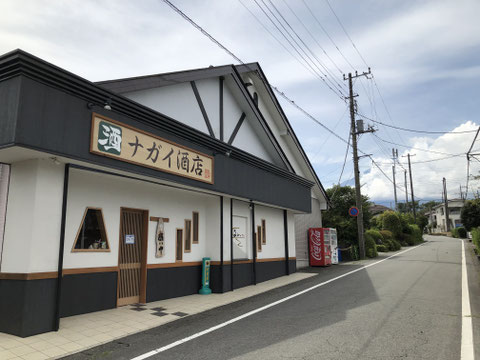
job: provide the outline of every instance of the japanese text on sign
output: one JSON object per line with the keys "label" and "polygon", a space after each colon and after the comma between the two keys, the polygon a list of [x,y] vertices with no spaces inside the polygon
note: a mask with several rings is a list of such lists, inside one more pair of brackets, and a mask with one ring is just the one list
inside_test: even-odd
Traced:
{"label": "japanese text on sign", "polygon": [[93,113],[92,124],[92,132],[90,150],[93,153],[144,166],[205,182],[213,184],[213,158],[209,156],[136,129],[98,115]]}

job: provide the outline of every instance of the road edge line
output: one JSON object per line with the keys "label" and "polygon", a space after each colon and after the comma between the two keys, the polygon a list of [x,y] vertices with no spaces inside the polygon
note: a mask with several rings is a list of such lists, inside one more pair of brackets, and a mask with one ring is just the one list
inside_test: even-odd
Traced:
{"label": "road edge line", "polygon": [[[392,258],[417,248],[426,244],[426,242],[399,252],[388,257],[370,264],[365,265],[359,268],[333,278],[298,292],[249,312],[199,332],[154,350],[148,352],[131,359],[132,360],[143,360],[197,338],[219,329],[263,311],[282,303],[335,281],[381,263]],[[462,328],[462,335],[463,333],[463,326]]]}
{"label": "road edge line", "polygon": [[470,298],[468,280],[468,274],[466,264],[466,256],[465,243],[463,239],[459,239],[462,243],[462,319],[461,342],[461,360],[474,360],[473,326],[471,311]]}

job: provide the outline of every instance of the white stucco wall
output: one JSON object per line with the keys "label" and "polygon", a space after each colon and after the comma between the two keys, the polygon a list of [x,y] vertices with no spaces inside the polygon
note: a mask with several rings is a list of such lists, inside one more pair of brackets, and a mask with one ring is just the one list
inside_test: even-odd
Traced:
{"label": "white stucco wall", "polygon": [[9,182],[10,176],[10,169],[9,165],[4,164],[0,164],[0,267],[1,269],[2,255],[3,245],[5,222],[6,212],[8,193]]}
{"label": "white stucco wall", "polygon": [[137,102],[153,109],[172,118],[207,134],[209,133],[204,119],[190,84],[187,82],[163,87],[137,91],[121,94]]}
{"label": "white stucco wall", "polygon": [[[199,211],[199,244],[192,244],[192,252],[183,254],[183,262],[199,261],[206,256],[210,257],[214,260],[219,260],[220,227],[219,222],[219,201],[217,196],[202,194],[110,175],[92,173],[81,170],[72,169],[69,190],[69,201],[67,213],[64,264],[64,268],[116,266],[118,261],[120,215],[120,207],[149,210],[149,216],[169,218],[169,222],[164,224],[165,238],[165,255],[160,258],[155,258],[155,238],[156,222],[149,222],[148,235],[147,264],[175,263],[175,234],[176,228],[184,228],[184,219],[192,219],[192,211]],[[97,207],[102,208],[111,252],[71,252],[72,247],[86,207]]]}
{"label": "white stucco wall", "polygon": [[[126,93],[123,95],[168,116],[203,132],[209,134],[206,124],[190,83],[178,84]],[[219,78],[213,78],[195,81],[196,85],[216,138],[220,139],[219,92]],[[244,121],[232,145],[270,162],[274,162],[268,151],[263,144],[261,138],[264,134],[257,134],[252,127],[251,122],[259,120],[248,116]],[[226,82],[223,93],[224,101],[224,142],[228,141],[243,112],[242,108],[239,104],[244,100],[236,99]]]}
{"label": "white stucco wall", "polygon": [[255,220],[256,228],[262,225],[262,219],[265,219],[266,225],[266,244],[262,245],[262,250],[257,253],[257,258],[260,259],[285,257],[285,239],[284,226],[283,211],[284,210],[257,205],[255,207]]}
{"label": "white stucco wall", "polygon": [[4,240],[3,257],[0,271],[10,273],[46,272],[57,270],[63,193],[64,166],[60,165],[55,165],[52,161],[48,160],[31,160],[12,164]]}
{"label": "white stucco wall", "polygon": [[308,241],[308,229],[314,227],[322,227],[322,216],[320,208],[320,202],[316,199],[312,198],[312,210],[310,214],[300,214],[294,216],[295,228],[295,236],[296,250],[297,266],[298,268],[307,267],[309,266]]}

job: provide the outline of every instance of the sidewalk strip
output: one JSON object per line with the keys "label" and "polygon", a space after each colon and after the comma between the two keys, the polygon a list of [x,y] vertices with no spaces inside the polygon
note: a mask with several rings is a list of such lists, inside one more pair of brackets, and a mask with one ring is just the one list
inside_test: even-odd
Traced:
{"label": "sidewalk strip", "polygon": [[462,321],[461,344],[461,360],[474,360],[473,330],[469,292],[468,281],[468,277],[466,263],[465,246],[465,242],[460,239],[462,243]]}
{"label": "sidewalk strip", "polygon": [[[244,314],[222,323],[199,332],[167,345],[148,352],[130,360],[143,360],[178,346],[182,344],[195,339],[222,328],[258,313],[280,304],[294,298],[309,292],[330,283],[375,265],[377,265],[396,256],[403,254],[425,244],[424,243],[405,250],[373,263],[361,267],[338,276],[286,297]],[[472,358],[465,358],[465,360],[470,359],[474,359]],[[463,349],[463,341],[462,343],[462,351]]]}

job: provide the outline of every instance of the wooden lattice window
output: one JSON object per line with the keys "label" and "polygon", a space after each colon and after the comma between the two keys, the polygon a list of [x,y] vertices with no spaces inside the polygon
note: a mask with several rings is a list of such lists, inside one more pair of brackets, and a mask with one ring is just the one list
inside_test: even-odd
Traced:
{"label": "wooden lattice window", "polygon": [[266,243],[266,220],[264,219],[263,218],[261,222],[263,224],[261,225],[262,231],[262,244],[265,245]]}
{"label": "wooden lattice window", "polygon": [[193,244],[198,244],[199,240],[199,213],[197,212],[193,212],[192,215],[192,240]]}
{"label": "wooden lattice window", "polygon": [[183,257],[183,229],[179,228],[177,228],[176,231],[176,256],[175,260],[178,261],[182,261]]}
{"label": "wooden lattice window", "polygon": [[260,253],[262,250],[262,228],[261,226],[257,226],[256,238],[257,242],[257,249]]}
{"label": "wooden lattice window", "polygon": [[72,252],[109,252],[110,250],[102,209],[98,208],[87,207],[85,211],[72,248]]}
{"label": "wooden lattice window", "polygon": [[192,221],[189,219],[185,219],[185,223],[184,232],[185,230],[184,237],[184,252],[191,252],[192,238]]}

